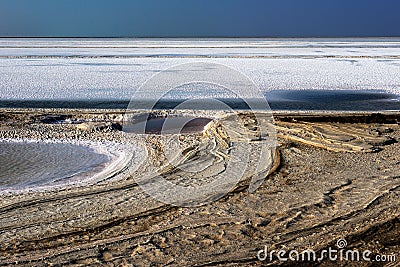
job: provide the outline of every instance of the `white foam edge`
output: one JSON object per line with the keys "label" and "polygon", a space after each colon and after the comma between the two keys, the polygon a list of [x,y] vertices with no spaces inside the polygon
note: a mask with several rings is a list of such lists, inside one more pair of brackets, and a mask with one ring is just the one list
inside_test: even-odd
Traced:
{"label": "white foam edge", "polygon": [[[137,170],[142,162],[147,158],[147,150],[144,145],[132,142],[128,143],[115,142],[111,141],[96,141],[86,140],[64,139],[25,139],[1,138],[0,142],[27,143],[67,144],[83,146],[93,149],[96,153],[105,155],[109,158],[104,169],[96,173],[90,172],[86,172],[77,175],[77,179],[65,179],[65,181],[58,183],[19,189],[5,188],[0,190],[0,195],[13,194],[11,195],[17,194],[35,192],[35,193],[46,192],[62,189],[69,189],[75,187],[88,186],[100,183],[111,178],[111,181],[121,180],[125,179],[127,175]],[[123,168],[127,168],[127,170],[118,175],[118,174]]]}

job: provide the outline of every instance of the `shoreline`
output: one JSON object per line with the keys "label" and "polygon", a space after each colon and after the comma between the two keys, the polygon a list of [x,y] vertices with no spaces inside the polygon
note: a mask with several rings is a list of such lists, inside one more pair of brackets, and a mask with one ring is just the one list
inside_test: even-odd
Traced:
{"label": "shoreline", "polygon": [[[370,121],[375,123],[383,122],[387,117],[391,120],[400,120],[400,110],[365,111],[341,111],[311,110],[313,111],[305,110],[272,110],[266,112],[277,118],[306,120],[315,118],[315,121],[324,120],[330,121],[329,120],[335,121],[335,119],[340,117],[349,118],[349,122],[365,121],[367,117],[375,116],[375,120]],[[125,109],[93,109],[87,108],[83,109],[55,108],[0,108],[0,119],[8,114],[15,114],[21,115],[29,113],[46,116],[46,114],[50,117],[63,115],[72,116],[79,118],[79,114],[86,116],[84,117],[97,116],[99,119],[110,120],[110,116],[114,116],[120,121],[122,116],[129,110]],[[134,112],[152,112],[149,110],[135,110]],[[248,112],[248,110],[234,110],[234,112]],[[160,109],[155,109],[155,113],[164,111]]]}

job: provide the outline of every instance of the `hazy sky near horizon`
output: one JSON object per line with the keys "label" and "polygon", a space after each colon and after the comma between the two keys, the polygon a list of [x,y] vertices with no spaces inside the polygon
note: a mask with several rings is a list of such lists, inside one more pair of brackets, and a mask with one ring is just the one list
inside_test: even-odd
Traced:
{"label": "hazy sky near horizon", "polygon": [[362,36],[400,36],[400,1],[396,0],[0,0],[0,36],[13,36],[52,37],[56,36],[75,37],[210,37],[214,36],[235,37],[261,37],[265,36],[278,37],[315,37]]}

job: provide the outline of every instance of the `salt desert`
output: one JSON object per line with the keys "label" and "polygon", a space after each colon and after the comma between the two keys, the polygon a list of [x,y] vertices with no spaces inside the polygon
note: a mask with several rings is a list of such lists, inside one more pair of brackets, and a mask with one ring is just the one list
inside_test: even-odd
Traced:
{"label": "salt desert", "polygon": [[[353,246],[363,245],[375,254],[391,255],[399,251],[400,127],[400,38],[352,39],[48,39],[0,39],[0,198],[0,266],[16,265],[25,266],[72,265],[145,266],[152,265],[191,266],[243,266],[268,264],[258,260],[257,254],[267,243],[275,244],[271,249],[286,247],[321,251],[335,245],[338,238],[344,238]],[[207,99],[222,96],[207,86],[195,93],[182,87],[183,92],[171,95],[154,110],[126,109],[132,97],[142,84],[159,72],[173,66],[190,62],[218,63],[239,71],[251,80],[271,104],[272,110],[244,110],[237,99],[227,99],[233,110],[176,110],[169,108],[171,101],[183,101],[187,98]],[[198,199],[196,195],[181,196],[168,189],[152,191],[152,182],[160,177],[171,183],[184,187],[210,185],[219,177],[234,177],[241,178],[232,186],[226,179]],[[171,128],[162,134],[162,126],[171,117]],[[359,266],[373,266],[368,262],[358,262]],[[280,264],[275,258],[269,265]],[[127,116],[134,123],[127,126]],[[322,265],[331,264],[327,259]]]}

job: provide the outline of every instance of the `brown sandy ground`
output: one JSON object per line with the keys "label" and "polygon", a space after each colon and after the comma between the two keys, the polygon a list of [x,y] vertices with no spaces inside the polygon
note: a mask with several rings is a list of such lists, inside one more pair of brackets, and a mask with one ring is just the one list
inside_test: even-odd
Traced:
{"label": "brown sandy ground", "polygon": [[[182,208],[163,204],[144,194],[132,178],[54,191],[1,196],[0,211],[0,265],[37,266],[226,266],[397,266],[395,262],[389,263],[367,262],[281,262],[276,259],[262,262],[257,259],[257,253],[267,245],[270,250],[293,249],[300,251],[311,249],[318,251],[335,246],[338,238],[346,238],[349,249],[370,250],[375,254],[389,255],[396,254],[398,265],[400,261],[400,142],[400,114],[275,114],[280,155],[274,158],[273,171],[255,193],[247,191],[254,169],[225,197],[213,203],[198,207]],[[0,134],[2,138],[65,138],[126,141],[118,130],[121,112],[111,111],[65,111],[2,110],[0,114]],[[148,145],[150,160],[159,161],[160,169],[164,165],[159,152],[158,137],[144,137]],[[228,142],[216,125],[208,134],[214,137],[222,155]],[[79,125],[63,125],[50,123],[67,118],[93,119],[97,121]],[[165,168],[165,176],[179,177],[174,170]],[[204,137],[192,136],[192,142],[210,142]],[[148,166],[144,166],[131,176],[145,172]]]}

